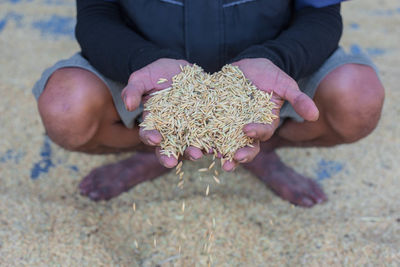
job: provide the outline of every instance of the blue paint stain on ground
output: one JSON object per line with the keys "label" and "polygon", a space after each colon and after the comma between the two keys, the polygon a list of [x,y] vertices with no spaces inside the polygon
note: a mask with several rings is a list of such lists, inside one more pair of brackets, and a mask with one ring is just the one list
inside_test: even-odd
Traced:
{"label": "blue paint stain on ground", "polygon": [[11,3],[13,4],[17,4],[23,2],[31,2],[34,0],[0,0],[0,3],[5,2]]}
{"label": "blue paint stain on ground", "polygon": [[381,48],[367,48],[366,50],[369,55],[374,56],[380,56],[385,54],[386,52],[386,50]]}
{"label": "blue paint stain on ground", "polygon": [[75,18],[67,16],[52,15],[50,18],[39,20],[33,22],[32,26],[40,31],[42,35],[65,36],[73,37],[74,33],[75,22],[76,22]]}
{"label": "blue paint stain on ground", "polygon": [[391,16],[395,14],[396,12],[396,10],[388,9],[377,9],[370,12],[374,15],[383,16]]}
{"label": "blue paint stain on ground", "polygon": [[[369,48],[365,48],[365,51],[368,55],[373,56],[381,56],[385,54],[388,51],[382,48],[374,47],[367,47]],[[363,53],[363,49],[357,44],[352,44],[350,47],[350,52],[354,55],[358,55]]]}
{"label": "blue paint stain on ground", "polygon": [[13,12],[8,12],[4,17],[0,19],[0,32],[4,29],[8,21],[13,20],[16,24],[17,27],[21,27],[22,25],[21,21],[23,17],[23,15]]}
{"label": "blue paint stain on ground", "polygon": [[64,6],[69,5],[67,6],[72,5],[76,4],[74,2],[74,1],[57,0],[56,0],[46,0],[45,3],[45,4],[50,5],[62,5]]}
{"label": "blue paint stain on ground", "polygon": [[48,173],[49,169],[55,166],[52,161],[51,157],[52,155],[52,151],[50,141],[48,137],[46,136],[43,143],[40,154],[40,160],[36,163],[33,166],[31,170],[31,177],[32,179],[36,179],[40,177],[43,173]]}
{"label": "blue paint stain on ground", "polygon": [[358,55],[362,53],[362,50],[360,46],[356,44],[352,44],[350,48],[350,52],[354,55]]}
{"label": "blue paint stain on ground", "polygon": [[360,28],[359,24],[355,23],[351,23],[350,26],[350,28],[356,30]]}
{"label": "blue paint stain on ground", "polygon": [[334,175],[338,173],[344,169],[344,165],[341,163],[336,161],[326,160],[323,159],[319,161],[318,166],[316,172],[317,176],[317,180],[320,181],[331,178]]}
{"label": "blue paint stain on ground", "polygon": [[12,161],[17,164],[19,163],[21,159],[25,156],[25,153],[21,151],[15,151],[11,149],[9,149],[4,153],[0,153],[0,163],[4,163]]}
{"label": "blue paint stain on ground", "polygon": [[4,18],[0,20],[0,32],[3,30],[7,22],[8,21]]}
{"label": "blue paint stain on ground", "polygon": [[79,169],[76,165],[75,165],[68,166],[69,169],[75,172],[78,172],[79,170]]}

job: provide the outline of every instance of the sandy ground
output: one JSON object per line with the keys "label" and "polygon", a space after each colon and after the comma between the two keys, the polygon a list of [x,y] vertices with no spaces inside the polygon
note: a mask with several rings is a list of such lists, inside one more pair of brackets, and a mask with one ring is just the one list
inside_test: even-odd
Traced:
{"label": "sandy ground", "polygon": [[[30,89],[46,67],[78,50],[78,46],[73,37],[75,6],[73,0],[0,0],[0,232],[0,266],[205,266],[211,258],[213,266],[400,266],[400,127],[398,121],[400,114],[400,91],[397,87],[400,82],[400,0],[354,1],[344,4],[345,31],[342,45],[354,52],[364,51],[373,57],[388,93],[381,122],[373,134],[359,143],[327,149],[284,149],[279,152],[285,162],[299,171],[319,181],[330,198],[328,203],[309,210],[294,207],[276,197],[256,179],[242,168],[233,173],[221,175],[222,184],[217,185],[208,174],[200,175],[196,170],[209,164],[209,160],[183,164],[187,182],[182,190],[176,189],[177,177],[172,173],[154,181],[145,183],[107,203],[94,203],[78,195],[76,188],[81,178],[94,167],[118,160],[116,156],[91,156],[67,152],[52,144],[45,136],[36,108],[36,103]],[[210,196],[205,198],[206,185],[211,184]],[[181,206],[184,200],[186,209],[182,215]],[[136,213],[131,207],[136,202]],[[208,231],[214,234],[210,241]]]}

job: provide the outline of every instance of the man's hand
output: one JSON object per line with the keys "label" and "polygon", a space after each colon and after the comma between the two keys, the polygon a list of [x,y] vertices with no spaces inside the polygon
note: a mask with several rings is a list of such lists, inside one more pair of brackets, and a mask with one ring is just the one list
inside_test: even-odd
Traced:
{"label": "man's hand", "polygon": [[[277,106],[273,113],[278,116],[281,108],[286,99],[294,108],[297,113],[307,121],[316,121],[319,116],[319,112],[313,100],[299,90],[298,83],[267,59],[261,58],[244,59],[232,64],[239,67],[244,74],[258,89],[269,93],[273,92],[272,100]],[[261,124],[253,123],[245,125],[243,129],[244,133],[248,136],[255,139],[254,147],[246,147],[239,149],[235,154],[234,161],[225,162],[223,169],[227,171],[231,171],[240,163],[246,163],[252,161],[256,156],[260,150],[259,143],[260,141],[264,142],[271,138],[279,124],[279,119],[275,119],[272,124]]]}
{"label": "man's hand", "polygon": [[[132,111],[138,108],[141,102],[146,102],[150,97],[149,95],[154,92],[165,89],[171,86],[172,81],[172,77],[181,72],[180,66],[184,66],[189,64],[186,60],[165,59],[160,59],[131,74],[127,85],[123,90],[121,95],[125,104],[125,106],[128,111]],[[156,154],[159,159],[161,164],[168,168],[172,168],[178,163],[176,159],[172,157],[168,157],[160,154],[160,149],[159,145],[162,139],[161,134],[156,130],[146,131],[140,128],[139,132],[142,142],[148,145],[156,147]],[[194,160],[202,157],[203,153],[199,148],[190,147],[185,150],[185,157]],[[161,77],[168,80],[162,83],[157,83]],[[145,111],[143,114],[143,118],[147,115]]]}

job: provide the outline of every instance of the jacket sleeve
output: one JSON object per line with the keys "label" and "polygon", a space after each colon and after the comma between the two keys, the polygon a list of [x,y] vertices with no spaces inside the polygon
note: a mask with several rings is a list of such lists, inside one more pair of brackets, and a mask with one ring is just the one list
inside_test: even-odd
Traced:
{"label": "jacket sleeve", "polygon": [[296,80],[311,74],[316,71],[331,54],[337,49],[342,33],[343,28],[342,19],[340,12],[340,4],[336,4],[320,8],[310,7],[306,7],[296,10],[293,18],[288,28],[281,33],[276,39],[267,41],[261,44],[252,46],[239,53],[231,62],[246,58],[266,58],[272,61],[276,65]]}
{"label": "jacket sleeve", "polygon": [[115,1],[105,0],[77,0],[77,24],[75,30],[75,34],[82,51],[83,56],[87,58],[93,66],[106,76],[112,79],[123,83],[127,82],[131,73],[160,58],[168,58],[181,59],[184,57],[177,52],[167,49],[161,48],[144,39],[140,34],[130,27],[122,20],[120,7]]}

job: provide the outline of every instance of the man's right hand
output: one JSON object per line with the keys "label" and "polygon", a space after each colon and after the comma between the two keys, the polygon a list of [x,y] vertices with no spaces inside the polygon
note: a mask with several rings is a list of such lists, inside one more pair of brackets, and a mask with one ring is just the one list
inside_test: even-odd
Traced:
{"label": "man's right hand", "polygon": [[[162,58],[132,73],[129,78],[127,86],[123,90],[121,95],[125,104],[125,106],[128,111],[132,111],[138,108],[143,99],[151,93],[157,91],[170,87],[172,82],[172,77],[181,72],[180,66],[184,66],[190,64],[184,60],[178,60],[172,59]],[[164,78],[168,80],[163,83],[158,84],[159,78]]]}
{"label": "man's right hand", "polygon": [[[151,93],[157,91],[165,89],[171,86],[172,81],[172,77],[181,72],[180,66],[190,65],[190,63],[184,60],[179,60],[163,58],[156,61],[131,74],[127,85],[123,90],[121,95],[125,104],[125,106],[128,111],[132,111],[138,108],[141,102],[145,103],[149,98]],[[160,154],[160,149],[159,145],[162,140],[161,134],[156,130],[152,130],[146,131],[140,128],[139,132],[141,139],[145,144],[156,147],[156,154],[159,159],[161,164],[168,168],[174,167],[179,162],[173,157],[169,157]],[[188,147],[185,152],[185,157],[191,160],[195,160],[201,158],[203,154],[201,150],[194,147]],[[159,78],[164,78],[168,81],[158,84]],[[146,115],[146,112],[143,113],[143,119]]]}

